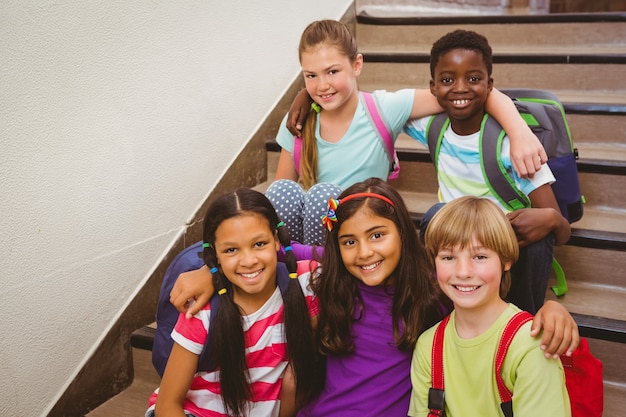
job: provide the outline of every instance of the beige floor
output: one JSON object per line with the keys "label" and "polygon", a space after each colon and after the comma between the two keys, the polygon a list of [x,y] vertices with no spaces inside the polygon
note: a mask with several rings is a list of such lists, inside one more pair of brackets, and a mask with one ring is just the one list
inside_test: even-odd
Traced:
{"label": "beige floor", "polygon": [[151,352],[146,350],[137,349],[133,349],[133,353],[135,376],[133,383],[130,387],[86,415],[85,417],[139,417],[144,416],[148,404],[148,400],[150,395],[160,382],[160,379],[152,366],[151,359]]}

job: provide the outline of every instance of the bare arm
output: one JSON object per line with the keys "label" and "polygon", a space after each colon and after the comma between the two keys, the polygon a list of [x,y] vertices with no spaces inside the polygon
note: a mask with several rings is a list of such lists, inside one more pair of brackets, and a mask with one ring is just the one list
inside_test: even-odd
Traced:
{"label": "bare arm", "polygon": [[155,409],[155,413],[156,417],[186,417],[183,408],[183,403],[194,376],[198,361],[198,356],[185,349],[177,343],[174,343],[163,376],[160,386]]}
{"label": "bare arm", "polygon": [[535,315],[531,329],[531,336],[535,337],[543,330],[541,341],[541,347],[545,352],[545,357],[557,359],[561,354],[566,353],[569,357],[576,348],[580,342],[580,338],[577,324],[567,310],[559,303],[549,299]]}
{"label": "bare arm", "polygon": [[519,210],[511,213],[508,216],[515,231],[521,246],[536,242],[546,236],[548,233],[553,232],[555,236],[555,245],[565,245],[571,236],[571,227],[566,218],[562,216],[550,184],[545,184],[532,192],[529,196],[531,202],[532,208]]}
{"label": "bare arm", "polygon": [[532,177],[548,159],[545,150],[537,138],[525,122],[524,122],[512,101],[509,97],[494,88],[489,95],[486,102],[486,111],[496,119],[504,129],[510,139],[511,149],[511,159],[515,170],[521,178]]}
{"label": "bare arm", "polygon": [[[170,303],[175,306],[178,311],[186,314],[187,320],[195,314],[200,311],[201,308],[208,303],[210,298],[215,293],[212,280],[212,274],[206,265],[195,271],[190,271],[179,275],[170,293]],[[194,303],[189,301],[194,299]]]}
{"label": "bare arm", "polygon": [[296,384],[291,362],[287,367],[284,373],[280,397],[280,408],[279,417],[293,417],[297,415],[296,398]]}
{"label": "bare arm", "polygon": [[415,119],[430,116],[439,113],[443,112],[444,110],[439,104],[436,97],[433,95],[429,89],[415,89],[414,101],[410,117],[410,119]]}
{"label": "bare arm", "polygon": [[289,179],[294,181],[298,180],[299,176],[296,170],[292,156],[289,152],[282,148],[275,176],[275,180],[282,179]]}

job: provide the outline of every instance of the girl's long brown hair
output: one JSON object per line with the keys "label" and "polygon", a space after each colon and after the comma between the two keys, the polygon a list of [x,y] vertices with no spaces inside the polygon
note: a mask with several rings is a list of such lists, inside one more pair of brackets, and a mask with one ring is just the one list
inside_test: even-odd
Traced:
{"label": "girl's long brown hair", "polygon": [[[220,387],[224,405],[230,416],[247,416],[246,401],[252,398],[245,355],[244,335],[240,309],[232,298],[232,291],[226,291],[220,298],[209,348],[220,371]],[[283,312],[288,354],[296,382],[296,403],[301,407],[311,400],[321,388],[323,374],[316,359],[318,355],[311,320],[305,298],[298,279],[291,279],[283,298],[284,308]],[[280,220],[268,199],[261,193],[254,190],[242,188],[220,197],[212,203],[207,212],[204,222],[204,241],[212,245],[203,249],[203,258],[209,268],[218,267],[217,257],[214,246],[216,230],[223,221],[247,213],[255,213],[267,219],[270,230],[277,235],[284,248],[290,245],[290,238],[286,227],[278,227]],[[213,274],[213,284],[216,291],[229,287],[230,283],[219,270]],[[297,273],[297,262],[292,250],[285,252],[285,263],[289,273]]]}
{"label": "girl's long brown hair", "polygon": [[[338,21],[332,20],[321,20],[310,23],[301,36],[299,47],[299,56],[301,57],[303,53],[322,44],[334,47],[348,58],[352,64],[354,63],[358,55],[356,40],[349,30],[346,25]],[[300,174],[300,182],[306,190],[317,183],[318,156],[315,129],[317,118],[317,113],[311,109],[302,132],[302,150],[299,170]]]}
{"label": "girl's long brown hair", "polygon": [[348,272],[342,260],[339,247],[338,236],[342,223],[351,217],[360,210],[370,210],[373,214],[393,221],[398,230],[402,242],[400,260],[392,274],[394,285],[392,310],[393,330],[398,348],[402,350],[413,350],[418,337],[424,329],[434,324],[443,317],[441,294],[433,275],[433,268],[419,239],[416,228],[401,197],[394,188],[380,179],[373,178],[349,187],[339,196],[339,200],[352,194],[364,192],[376,193],[393,201],[393,206],[378,198],[358,197],[339,205],[335,213],[337,220],[332,231],[327,234],[322,264],[322,272],[313,282],[313,288],[319,297],[320,309],[318,324],[318,331],[323,352],[337,354],[348,353],[354,351],[354,340],[351,332],[352,324],[362,307],[362,301],[357,286],[358,280]]}

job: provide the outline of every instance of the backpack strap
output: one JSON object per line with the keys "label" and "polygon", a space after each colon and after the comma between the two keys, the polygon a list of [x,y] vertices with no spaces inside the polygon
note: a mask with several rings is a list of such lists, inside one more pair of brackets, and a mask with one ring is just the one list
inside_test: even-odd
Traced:
{"label": "backpack strap", "polygon": [[426,131],[427,142],[432,162],[434,163],[436,171],[438,166],[438,157],[440,148],[444,134],[450,123],[446,113],[439,113],[431,117],[427,126]]}
{"label": "backpack strap", "polygon": [[[363,91],[360,91],[360,97],[362,98],[366,112],[371,122],[377,131],[379,139],[383,142],[389,158],[392,163],[388,179],[392,180],[398,178],[400,170],[399,160],[395,149],[392,135],[384,121],[379,111],[375,101],[371,93]],[[300,174],[300,163],[303,145],[303,141],[301,137],[295,135],[294,139],[293,158],[295,167],[298,174]]]}
{"label": "backpack strap", "polygon": [[398,178],[400,170],[399,160],[396,152],[392,135],[389,129],[382,118],[372,94],[364,91],[360,91],[360,96],[364,101],[370,120],[377,130],[379,138],[380,138],[385,146],[389,158],[392,163],[388,179],[390,180]]}
{"label": "backpack strap", "polygon": [[443,362],[443,348],[445,329],[450,319],[450,315],[447,315],[436,328],[433,342],[431,358],[431,387],[428,396],[428,406],[429,412],[428,417],[445,417],[444,373]]}
{"label": "backpack strap", "polygon": [[[210,299],[210,306],[209,327],[206,340],[198,361],[197,371],[214,371],[217,367],[214,355],[210,352],[211,340],[213,332],[215,320],[220,302],[220,296],[216,291]],[[288,271],[285,264],[281,262],[279,262],[276,269],[277,277],[277,284],[283,297],[285,293],[290,280]],[[227,290],[231,290],[230,286]]]}
{"label": "backpack strap", "polygon": [[513,179],[505,169],[500,158],[503,139],[506,134],[498,122],[493,118],[486,115],[483,119],[480,132],[479,147],[481,167],[488,186],[503,205],[511,210],[515,210],[530,207],[530,201],[526,195],[517,187]]}
{"label": "backpack strap", "polygon": [[[448,314],[440,323],[435,331],[432,349],[431,366],[431,384],[433,386],[429,389],[428,404],[429,412],[428,417],[445,417],[444,367],[443,364],[443,350],[445,330],[449,322],[450,317]],[[509,347],[516,334],[525,323],[532,320],[533,316],[529,313],[524,311],[520,311],[512,317],[506,325],[500,340],[496,354],[495,363],[495,373],[496,381],[501,401],[501,409],[506,417],[513,417],[512,400],[512,394],[506,386],[501,375],[501,369]]]}
{"label": "backpack strap", "polygon": [[501,408],[505,416],[506,417],[513,417],[512,398],[512,394],[505,384],[501,375],[501,369],[509,347],[518,330],[527,322],[532,320],[533,316],[529,313],[525,311],[520,311],[511,318],[507,324],[502,334],[496,354],[495,363],[495,373],[496,381],[501,401]]}
{"label": "backpack strap", "polygon": [[302,138],[299,136],[294,136],[294,143],[293,156],[295,168],[299,176],[300,174],[300,164],[302,149]]}

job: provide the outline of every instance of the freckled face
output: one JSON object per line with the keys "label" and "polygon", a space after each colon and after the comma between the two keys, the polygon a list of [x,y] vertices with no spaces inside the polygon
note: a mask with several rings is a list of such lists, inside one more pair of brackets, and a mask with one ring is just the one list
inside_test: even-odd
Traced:
{"label": "freckled face", "polygon": [[394,272],[399,262],[402,242],[398,229],[393,221],[376,215],[369,210],[358,210],[354,215],[342,223],[338,233],[338,239],[342,260],[347,270],[355,277],[369,286],[375,286],[382,285]]}

